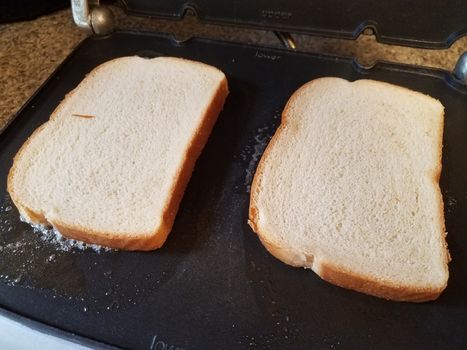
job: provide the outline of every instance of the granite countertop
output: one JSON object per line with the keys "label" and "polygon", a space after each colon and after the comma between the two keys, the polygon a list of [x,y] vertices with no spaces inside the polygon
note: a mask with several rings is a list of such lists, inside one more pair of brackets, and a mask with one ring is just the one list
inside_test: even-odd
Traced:
{"label": "granite countertop", "polygon": [[[12,119],[18,110],[42,83],[79,43],[89,34],[77,28],[73,22],[70,10],[63,10],[31,21],[0,25],[0,131]],[[463,51],[467,50],[467,35],[456,41],[449,49],[441,50],[417,49],[376,43],[374,36],[362,35],[356,40],[347,40],[311,37],[306,35],[294,35],[298,48],[303,51],[333,54],[357,57],[362,64],[370,64],[377,60],[384,60],[446,69],[450,71],[454,68],[457,59]],[[149,30],[174,33],[176,37],[186,37],[190,35],[270,46],[280,46],[281,44],[273,33],[268,31],[244,29],[199,23],[195,17],[188,16],[182,21],[159,20],[126,16],[120,9],[112,7],[119,28],[129,28],[137,30]]]}

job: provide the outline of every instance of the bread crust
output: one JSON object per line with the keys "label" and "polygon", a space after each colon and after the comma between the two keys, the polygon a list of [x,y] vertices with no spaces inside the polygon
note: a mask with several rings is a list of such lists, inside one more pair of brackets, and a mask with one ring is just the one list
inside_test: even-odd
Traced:
{"label": "bread crust", "polygon": [[[255,196],[260,190],[262,177],[264,173],[265,162],[274,147],[282,132],[287,126],[287,118],[291,107],[302,91],[322,79],[331,79],[326,77],[313,80],[305,84],[295,91],[288,101],[281,116],[281,123],[266,148],[257,167],[251,188],[248,224],[257,235],[262,243],[269,252],[278,259],[291,266],[310,268],[322,279],[335,285],[385,299],[396,301],[423,302],[437,299],[447,285],[447,281],[441,288],[419,288],[394,284],[388,281],[380,281],[369,276],[360,275],[321,257],[318,250],[311,252],[303,252],[299,253],[270,240],[269,228],[259,226],[259,210]],[[443,201],[439,183],[442,165],[442,145],[444,118],[444,113],[438,131],[438,160],[432,176],[433,184],[437,194],[440,208],[439,212],[440,232],[445,233]],[[445,249],[443,258],[446,268],[446,274],[448,274],[447,265],[450,259],[444,234],[439,237]],[[358,80],[367,82],[386,85],[412,93],[421,93],[402,87],[383,82],[368,80]],[[339,78],[330,78],[335,79],[344,80]]]}
{"label": "bread crust", "polygon": [[[153,232],[134,234],[126,234],[110,232],[100,232],[81,226],[75,226],[56,220],[50,220],[44,214],[24,205],[14,190],[13,181],[18,161],[33,138],[38,135],[47,124],[57,116],[64,103],[74,92],[78,87],[67,95],[51,115],[50,119],[35,130],[22,146],[15,156],[7,180],[7,189],[13,202],[23,217],[32,224],[40,224],[54,227],[65,237],[117,249],[147,251],[159,248],[163,245],[172,228],[181,200],[194,168],[196,161],[205,145],[229,92],[227,81],[224,76],[210,104],[205,110],[199,127],[193,134],[185,153],[183,163],[172,186],[170,199],[165,205],[160,226]],[[111,60],[101,65],[88,75],[93,75],[104,66],[115,60]],[[211,69],[217,69],[200,62],[189,61],[193,64],[198,64]],[[179,60],[185,60],[180,58],[172,58]]]}
{"label": "bread crust", "polygon": [[315,256],[305,253],[299,254],[265,239],[264,231],[257,234],[266,249],[274,256],[278,259],[287,264],[296,267],[303,267],[312,269],[320,278],[330,283],[344,288],[361,292],[370,295],[390,300],[397,301],[424,302],[437,299],[445,287],[437,289],[421,288],[410,288],[406,286],[393,284],[387,281],[380,281],[361,275],[355,273],[341,266],[334,264],[330,261],[321,260],[319,256]]}

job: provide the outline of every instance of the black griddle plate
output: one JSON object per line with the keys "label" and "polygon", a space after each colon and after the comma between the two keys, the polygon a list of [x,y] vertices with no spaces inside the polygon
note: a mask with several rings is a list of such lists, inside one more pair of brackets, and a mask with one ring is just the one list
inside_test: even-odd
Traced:
{"label": "black griddle plate", "polygon": [[[467,181],[467,89],[454,81],[447,72],[382,63],[369,70],[360,69],[351,59],[298,53],[197,39],[179,45],[168,36],[119,32],[104,38],[90,38],[84,41],[22,110],[0,137],[0,193],[1,205],[0,304],[3,308],[50,325],[108,344],[133,349],[178,347],[187,349],[288,348],[300,349],[341,348],[407,348],[432,349],[465,348],[467,341]],[[306,81],[323,76],[339,76],[350,80],[369,78],[402,85],[428,94],[441,100],[446,109],[441,187],[444,195],[448,243],[452,257],[448,287],[437,301],[421,304],[390,302],[334,286],[323,281],[310,271],[287,266],[268,254],[247,224],[249,196],[247,189],[260,152],[280,121],[280,113],[291,94]],[[4,210],[12,204],[6,192],[6,179],[14,154],[34,129],[45,121],[67,92],[73,88],[97,65],[116,57],[135,54],[146,56],[171,55],[202,61],[218,67],[226,73],[231,93],[196,167],[184,197],[171,234],[163,248],[153,252],[128,252],[60,251],[52,244],[41,241],[28,225],[19,221],[16,209]]]}
{"label": "black griddle plate", "polygon": [[193,9],[201,20],[206,22],[293,32],[341,38],[356,38],[367,27],[374,29],[378,41],[393,44],[433,48],[448,47],[458,38],[467,33],[467,0],[426,0],[422,1],[412,0],[396,0],[386,1],[364,0],[353,1],[341,0],[237,0],[233,1],[201,0],[120,0],[125,10],[131,14],[176,19],[181,19],[187,8]]}

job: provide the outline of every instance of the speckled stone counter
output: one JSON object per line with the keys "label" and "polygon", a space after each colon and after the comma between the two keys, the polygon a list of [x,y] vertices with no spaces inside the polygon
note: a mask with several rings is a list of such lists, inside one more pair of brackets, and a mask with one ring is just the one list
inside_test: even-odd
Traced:
{"label": "speckled stone counter", "polygon": [[[43,82],[67,56],[77,44],[89,34],[78,29],[73,22],[70,10],[65,10],[31,21],[0,25],[0,131],[12,119],[17,111]],[[299,50],[357,57],[360,63],[370,64],[377,60],[382,60],[427,66],[452,70],[460,54],[467,49],[467,37],[460,38],[448,50],[430,50],[378,44],[372,36],[361,35],[356,41],[312,37],[304,35],[294,35]],[[272,32],[202,24],[197,21],[195,17],[187,17],[179,22],[132,17],[127,17],[119,8],[112,8],[119,28],[130,28],[136,30],[148,30],[173,33],[177,37],[198,36],[231,41],[253,43],[269,46],[281,46],[280,42]]]}

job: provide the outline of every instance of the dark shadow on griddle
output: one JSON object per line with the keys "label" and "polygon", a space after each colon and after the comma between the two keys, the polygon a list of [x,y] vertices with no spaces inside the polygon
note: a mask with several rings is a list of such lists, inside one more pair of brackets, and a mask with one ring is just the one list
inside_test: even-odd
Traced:
{"label": "dark shadow on griddle", "polygon": [[220,199],[226,174],[230,167],[234,151],[238,148],[238,144],[243,126],[247,119],[249,102],[255,95],[254,88],[246,83],[228,77],[230,93],[225,104],[224,108],[202,153],[197,162],[183,199],[175,222],[173,231],[166,244],[167,252],[176,252],[183,248],[183,241],[191,240],[196,241],[195,246],[189,247],[196,250],[196,246],[201,245],[209,238],[205,235],[210,231],[206,229],[222,214],[215,210]]}

